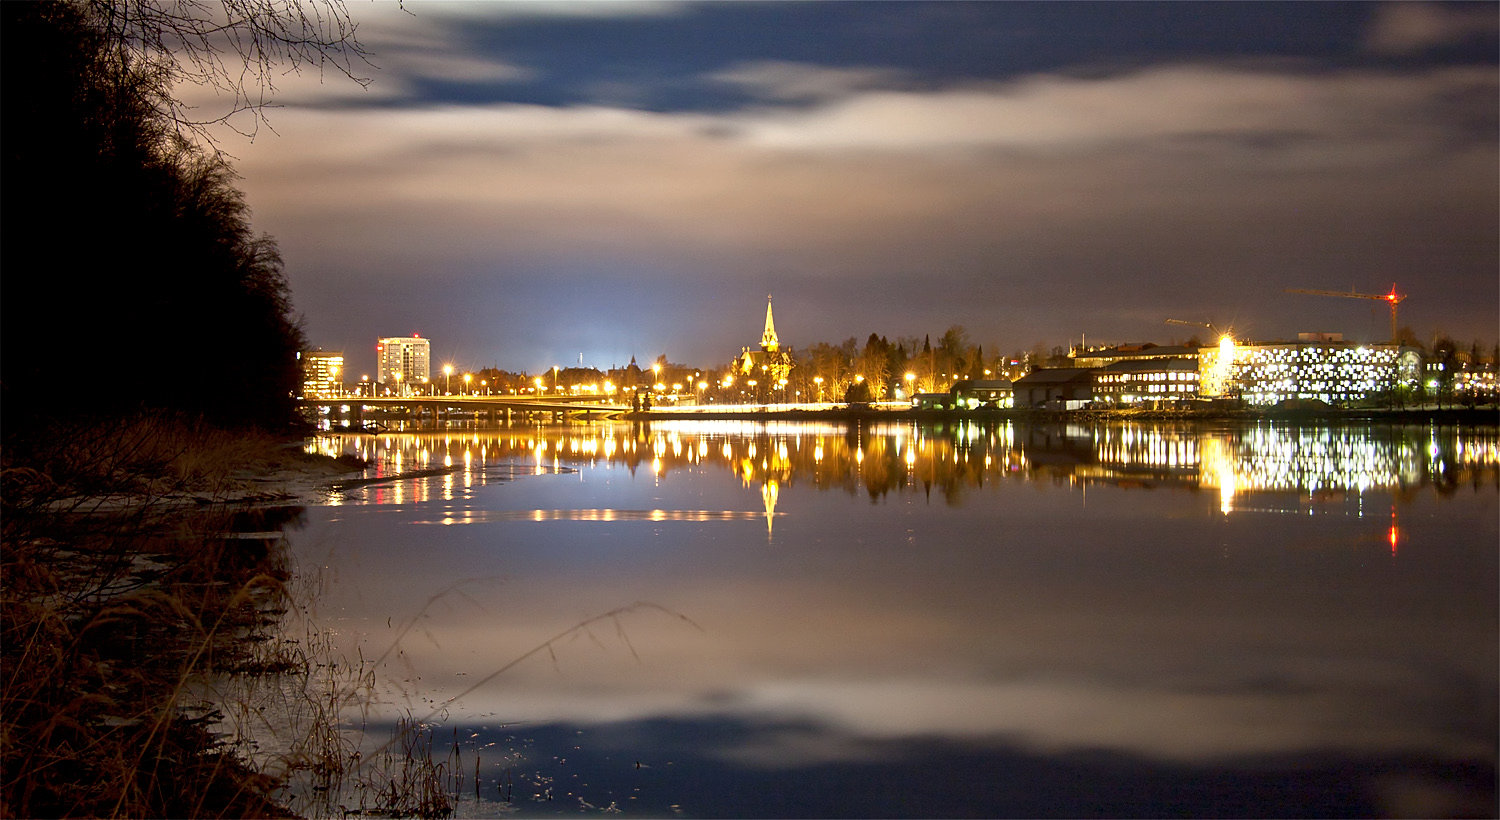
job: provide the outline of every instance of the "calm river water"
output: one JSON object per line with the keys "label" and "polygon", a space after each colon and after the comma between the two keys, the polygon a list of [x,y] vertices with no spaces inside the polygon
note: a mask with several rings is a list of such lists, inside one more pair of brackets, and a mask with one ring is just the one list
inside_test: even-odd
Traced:
{"label": "calm river water", "polygon": [[468,779],[463,816],[620,812],[647,816],[1494,816],[1497,748],[1500,437],[1495,430],[1421,426],[888,424],[685,422],[455,429],[379,435],[323,435],[313,447],[370,459],[369,478],[447,467],[446,473],[352,487],[309,511],[289,541],[301,576],[318,587],[310,614],[341,654],[373,670],[363,717],[372,732],[398,714],[435,724],[439,746],[458,738]]}

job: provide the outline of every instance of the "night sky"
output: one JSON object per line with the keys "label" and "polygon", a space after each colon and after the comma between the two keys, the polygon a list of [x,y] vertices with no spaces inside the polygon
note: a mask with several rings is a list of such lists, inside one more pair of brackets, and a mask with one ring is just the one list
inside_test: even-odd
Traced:
{"label": "night sky", "polygon": [[769,293],[783,345],[941,334],[957,323],[990,353],[1076,343],[1184,340],[1192,331],[1165,319],[1208,322],[1263,341],[1318,330],[1376,342],[1388,335],[1389,313],[1380,302],[1286,294],[1287,287],[1407,293],[1399,318],[1428,343],[1439,333],[1492,345],[1500,331],[1500,126],[1500,12],[1494,4],[1198,3],[718,3],[702,4],[407,3],[349,3],[371,61],[369,88],[316,70],[276,77],[278,105],[253,141],[226,135],[259,229],[276,237],[312,344],[345,351],[351,374],[373,368],[376,337],[417,333],[432,340],[434,364],[539,371],[556,364],[607,367],[666,354],[672,362],[715,367],[758,340]]}

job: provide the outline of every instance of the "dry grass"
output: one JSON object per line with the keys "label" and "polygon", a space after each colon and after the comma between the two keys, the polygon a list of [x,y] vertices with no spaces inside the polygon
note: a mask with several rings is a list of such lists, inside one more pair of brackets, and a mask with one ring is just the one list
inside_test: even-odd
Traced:
{"label": "dry grass", "polygon": [[[285,444],[266,436],[213,430],[180,419],[144,417],[123,422],[72,426],[6,443],[1,480],[0,573],[0,817],[125,816],[140,817],[285,816],[274,798],[278,782],[252,769],[215,735],[216,713],[197,709],[187,692],[204,675],[282,673],[296,661],[258,641],[284,604],[287,574],[282,546],[275,541],[225,539],[224,532],[275,530],[288,518],[288,510],[255,510],[213,500],[241,473],[290,457]],[[209,501],[188,507],[165,503],[173,494],[207,492]]]}
{"label": "dry grass", "polygon": [[[285,611],[317,590],[292,591],[284,540],[270,534],[295,521],[299,507],[244,505],[264,489],[257,477],[310,467],[299,446],[269,436],[217,430],[177,418],[143,417],[120,422],[75,426],[5,444],[0,472],[0,802],[0,817],[284,817],[291,805],[308,814],[436,818],[452,814],[465,780],[456,736],[446,754],[434,754],[433,723],[459,695],[426,715],[401,719],[387,742],[361,754],[361,728],[345,723],[374,704],[376,660],[334,658],[330,639],[310,621],[301,637],[285,635]],[[571,635],[613,620],[650,604],[637,604],[587,619],[531,649],[485,678],[481,685]],[[355,466],[311,465],[328,478]],[[255,738],[271,738],[276,749],[260,749]],[[225,537],[242,532],[265,533],[259,538]]]}

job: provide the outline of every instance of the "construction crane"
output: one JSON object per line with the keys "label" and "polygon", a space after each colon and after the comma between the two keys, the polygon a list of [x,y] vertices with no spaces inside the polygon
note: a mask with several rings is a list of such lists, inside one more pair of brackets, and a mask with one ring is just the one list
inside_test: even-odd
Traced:
{"label": "construction crane", "polygon": [[1286,289],[1286,292],[1315,295],[1376,300],[1387,302],[1390,308],[1390,327],[1391,333],[1390,344],[1398,344],[1397,306],[1405,299],[1407,295],[1397,293],[1394,282],[1391,291],[1386,294],[1365,294],[1352,291],[1347,292],[1309,289]]}
{"label": "construction crane", "polygon": [[1227,330],[1222,331],[1211,323],[1200,321],[1189,321],[1169,318],[1164,321],[1169,324],[1184,325],[1189,326],[1206,328],[1212,331],[1220,337],[1233,335]]}

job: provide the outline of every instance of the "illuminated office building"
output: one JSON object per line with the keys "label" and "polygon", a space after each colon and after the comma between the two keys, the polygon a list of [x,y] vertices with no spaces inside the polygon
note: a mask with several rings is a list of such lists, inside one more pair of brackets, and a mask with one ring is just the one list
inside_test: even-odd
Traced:
{"label": "illuminated office building", "polygon": [[430,340],[414,336],[381,338],[377,345],[377,381],[398,392],[406,387],[425,383],[430,377]]}
{"label": "illuminated office building", "polygon": [[1334,405],[1373,400],[1401,385],[1416,381],[1420,360],[1415,351],[1403,351],[1399,346],[1387,344],[1360,344],[1345,342],[1330,334],[1307,334],[1297,342],[1253,343],[1225,343],[1200,350],[1200,394],[1207,398],[1239,398],[1251,405],[1269,406],[1286,401],[1320,401]]}
{"label": "illuminated office building", "polygon": [[316,350],[298,353],[303,375],[302,390],[304,398],[327,398],[339,395],[341,390],[344,361],[344,354],[340,351],[328,351]]}

